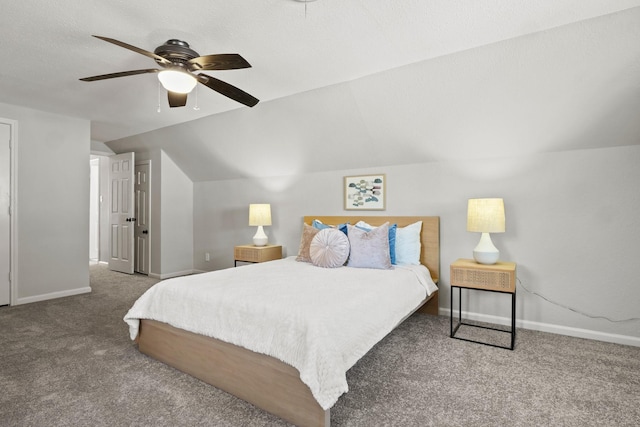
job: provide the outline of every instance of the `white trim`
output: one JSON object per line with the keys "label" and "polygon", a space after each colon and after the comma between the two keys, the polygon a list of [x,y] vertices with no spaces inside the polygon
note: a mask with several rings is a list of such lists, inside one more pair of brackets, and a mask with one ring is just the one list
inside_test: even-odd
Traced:
{"label": "white trim", "polygon": [[[89,212],[90,234],[90,243],[91,241],[91,233],[95,231],[96,233],[95,246],[98,246],[94,248],[89,247],[89,251],[90,261],[99,262],[101,253],[100,255],[101,241],[100,237],[101,226],[100,228],[101,220],[101,204],[100,200],[101,196],[100,191],[100,158],[98,157],[90,158],[89,162],[90,166],[90,196],[94,196],[94,198],[90,199],[90,206],[94,203],[94,199],[97,201],[97,211],[93,213],[97,216],[97,223],[94,231],[92,230],[91,223],[92,216],[90,207]],[[91,258],[92,249],[97,249],[97,258]],[[91,188],[95,185],[97,188],[97,193],[93,194]],[[97,180],[97,185],[93,182]],[[95,176],[93,171],[97,172]]]}
{"label": "white trim", "polygon": [[88,293],[92,291],[91,287],[84,287],[80,288],[62,291],[45,294],[37,295],[29,297],[17,299],[17,305],[30,303],[71,296]]}
{"label": "white trim", "polygon": [[18,262],[18,225],[17,184],[18,174],[17,170],[18,160],[18,121],[4,118],[0,118],[0,123],[9,125],[10,129],[10,224],[10,296],[10,305],[18,305],[18,272],[17,268]]}
{"label": "white trim", "polygon": [[526,329],[546,332],[601,341],[631,346],[640,347],[640,337],[636,337],[609,333],[578,328],[543,323],[530,321],[521,321],[516,324],[520,324],[522,328]]}
{"label": "white trim", "polygon": [[200,271],[192,269],[191,270],[187,270],[176,272],[161,274],[154,273],[150,272],[148,275],[149,277],[162,280],[176,277],[189,275],[198,273]]}
{"label": "white trim", "polygon": [[[149,176],[148,177],[148,202],[149,204],[147,229],[151,232],[152,226],[151,206],[152,200],[152,160],[137,160],[134,162],[134,173],[136,174],[135,179],[137,179],[137,172],[135,169],[137,166],[144,165],[148,165]],[[148,245],[147,258],[147,264],[149,273],[147,275],[151,276],[151,262],[152,242],[153,244],[152,237],[153,233],[149,233],[147,236]],[[138,251],[136,251],[137,247],[134,249],[134,253],[137,255]],[[135,191],[135,184],[134,189]]]}
{"label": "white trim", "polygon": [[[531,330],[551,333],[612,343],[640,347],[640,337],[629,336],[609,333],[565,326],[539,322],[516,319],[516,327]],[[507,326],[511,325],[511,319],[506,317],[501,317],[463,311],[462,315],[464,319],[490,323]],[[451,310],[447,308],[440,308],[439,314],[449,317]],[[454,309],[454,322],[458,315],[458,311]]]}

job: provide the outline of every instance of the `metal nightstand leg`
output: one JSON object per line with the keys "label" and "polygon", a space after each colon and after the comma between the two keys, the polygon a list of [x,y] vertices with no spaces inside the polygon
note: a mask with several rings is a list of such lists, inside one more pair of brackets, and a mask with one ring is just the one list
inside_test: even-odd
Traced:
{"label": "metal nightstand leg", "polygon": [[455,335],[457,331],[462,324],[461,309],[461,289],[462,288],[458,287],[459,294],[458,301],[458,323],[454,329],[453,322],[453,290],[455,286],[450,286],[450,303],[451,307],[450,314],[450,338],[456,338]]}
{"label": "metal nightstand leg", "polygon": [[515,289],[512,295],[512,312],[511,333],[511,345],[510,349],[512,350],[514,349],[516,332],[516,293]]}
{"label": "metal nightstand leg", "polygon": [[[515,346],[516,326],[516,295],[515,290],[511,295],[512,302],[511,306],[512,310],[511,321],[511,330],[509,331],[492,327],[472,324],[463,322],[462,317],[461,303],[462,301],[462,287],[451,285],[450,288],[450,303],[451,307],[450,316],[450,337],[456,339],[485,345],[505,349],[513,350]],[[494,344],[455,336],[460,326],[463,325],[478,328],[493,330],[506,333],[510,333],[510,346],[502,346]],[[453,288],[458,287],[458,322],[454,329],[453,320]],[[504,293],[504,292],[485,290],[492,292]]]}

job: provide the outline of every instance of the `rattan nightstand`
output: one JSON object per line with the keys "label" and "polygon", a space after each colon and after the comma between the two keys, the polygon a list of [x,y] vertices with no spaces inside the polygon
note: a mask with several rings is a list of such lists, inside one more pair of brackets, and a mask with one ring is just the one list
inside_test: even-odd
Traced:
{"label": "rattan nightstand", "polygon": [[[512,262],[503,262],[499,261],[495,264],[489,265],[481,264],[469,259],[459,259],[450,265],[451,308],[450,315],[450,337],[506,349],[514,350],[516,330],[515,324],[516,306],[516,264]],[[462,319],[462,288],[511,294],[512,304],[511,331],[491,327],[465,323]],[[511,334],[511,347],[502,346],[455,336],[461,325],[490,329]],[[454,327],[453,312],[454,288],[458,288],[458,324]]]}
{"label": "rattan nightstand", "polygon": [[278,245],[254,246],[256,245],[240,245],[234,247],[234,266],[237,266],[237,261],[252,263],[259,263],[283,258],[282,257],[282,246]]}

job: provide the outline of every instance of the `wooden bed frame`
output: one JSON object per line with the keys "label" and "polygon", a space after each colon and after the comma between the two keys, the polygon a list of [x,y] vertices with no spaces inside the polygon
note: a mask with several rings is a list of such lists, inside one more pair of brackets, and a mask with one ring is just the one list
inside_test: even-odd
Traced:
{"label": "wooden bed frame", "polygon": [[[142,319],[137,340],[139,351],[232,394],[298,426],[330,426],[330,411],[322,409],[313,396],[308,386],[301,381],[298,370],[280,360],[215,339],[173,327],[165,323]],[[433,279],[437,283],[440,270],[439,217],[399,216],[305,216],[304,220],[308,225],[316,218],[326,224],[355,223],[361,219],[375,226],[388,222],[402,227],[423,220],[421,236],[422,247],[421,262],[428,267]],[[438,316],[438,292],[434,292],[415,311]]]}

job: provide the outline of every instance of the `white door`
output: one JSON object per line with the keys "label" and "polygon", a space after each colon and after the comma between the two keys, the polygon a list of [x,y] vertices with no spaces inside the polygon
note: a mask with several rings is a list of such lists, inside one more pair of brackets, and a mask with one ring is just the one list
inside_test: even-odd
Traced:
{"label": "white door", "polygon": [[134,227],[135,223],[134,208],[134,153],[124,153],[110,157],[110,171],[109,175],[110,189],[110,249],[109,266],[111,270],[132,274],[134,270]]}
{"label": "white door", "polygon": [[0,123],[0,305],[8,305],[10,302],[10,282],[9,278],[10,270],[10,199],[11,195],[10,188],[10,133],[11,127],[5,123]]}
{"label": "white door", "polygon": [[90,227],[89,232],[89,259],[95,262],[99,261],[99,243],[100,205],[100,199],[99,186],[100,182],[99,177],[99,159],[95,158],[90,160],[90,202],[89,223]]}
{"label": "white door", "polygon": [[144,274],[149,274],[150,251],[149,252],[150,244],[149,228],[150,222],[150,166],[149,162],[142,162],[135,165],[135,191],[136,197],[135,204],[135,243],[136,241],[135,271]]}

